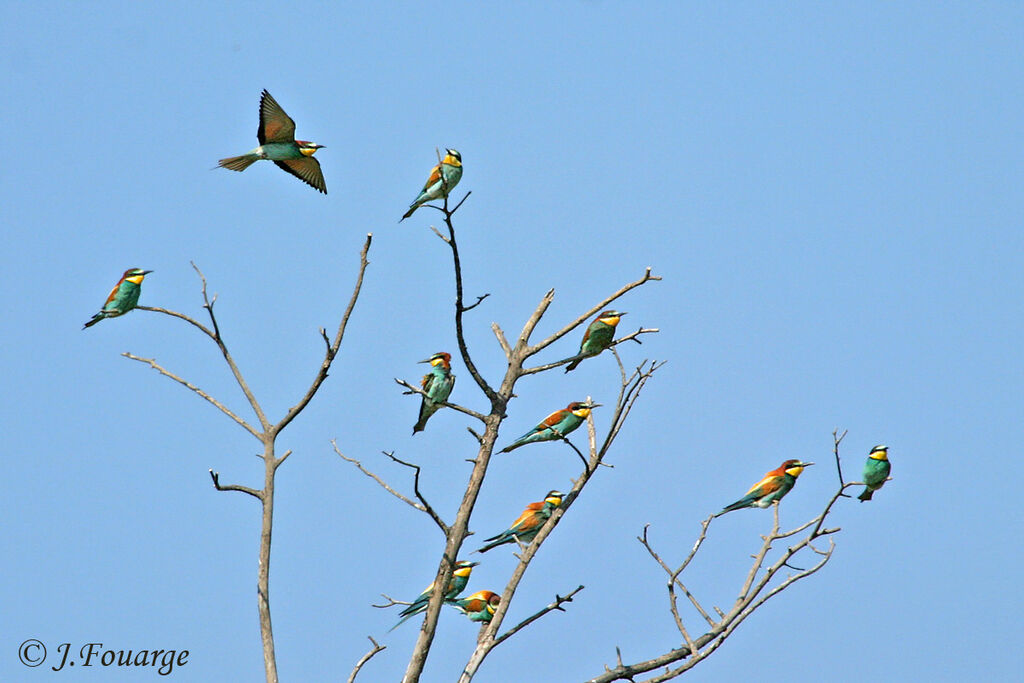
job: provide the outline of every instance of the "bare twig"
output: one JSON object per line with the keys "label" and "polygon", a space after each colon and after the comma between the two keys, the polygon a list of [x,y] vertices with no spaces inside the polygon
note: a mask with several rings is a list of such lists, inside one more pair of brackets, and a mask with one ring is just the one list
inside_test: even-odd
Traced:
{"label": "bare twig", "polygon": [[[447,401],[438,401],[431,399],[435,404],[450,408],[457,411],[475,418],[483,422],[486,422],[486,416],[478,412]],[[404,380],[393,378],[396,383],[408,389],[409,390],[403,393],[410,394],[418,394],[425,397],[429,397],[426,391]]]}
{"label": "bare twig", "polygon": [[212,479],[215,489],[219,491],[236,491],[248,494],[262,501],[263,500],[263,496],[262,492],[251,488],[239,485],[222,485],[219,480],[219,473],[210,469],[209,473]]}
{"label": "bare twig", "polygon": [[377,643],[373,638],[368,636],[368,638],[374,647],[364,655],[356,664],[347,680],[347,683],[354,683],[355,680],[362,667],[374,656],[386,648],[387,647]]}
{"label": "bare twig", "polygon": [[160,365],[153,359],[140,357],[128,352],[122,352],[122,356],[148,365],[163,375],[183,385],[213,405],[258,439],[262,439],[261,434],[243,419],[209,394],[195,385],[167,370]]}
{"label": "bare twig", "polygon": [[572,602],[574,596],[580,591],[584,589],[584,585],[580,585],[565,596],[560,596],[556,594],[555,601],[508,630],[500,636],[494,639],[491,647],[493,648],[506,640],[530,624],[539,619],[548,613],[555,610],[566,611],[560,606],[568,602]]}
{"label": "bare twig", "polygon": [[347,306],[343,314],[333,341],[326,350],[324,358],[318,371],[308,390],[298,403],[292,407],[274,428],[275,432],[279,432],[297,416],[306,406],[316,393],[326,378],[332,363],[340,348],[347,325],[360,294],[366,269],[368,265],[368,253],[372,240],[372,233],[368,233],[360,254],[360,265],[358,271],[357,280]]}
{"label": "bare twig", "polygon": [[421,493],[419,489],[419,478],[421,470],[420,466],[400,459],[394,456],[393,452],[383,451],[384,454],[395,462],[410,468],[414,470],[414,492],[417,498],[420,502],[423,510],[430,516],[446,536],[449,532],[449,527],[441,518]]}

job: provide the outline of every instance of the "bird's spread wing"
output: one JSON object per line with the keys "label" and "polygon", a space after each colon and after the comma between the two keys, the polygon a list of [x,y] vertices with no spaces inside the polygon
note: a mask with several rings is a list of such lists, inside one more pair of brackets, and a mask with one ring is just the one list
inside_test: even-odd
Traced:
{"label": "bird's spread wing", "polygon": [[317,190],[325,194],[327,193],[326,185],[319,162],[314,157],[305,157],[301,159],[292,159],[274,162],[277,166],[299,178]]}
{"label": "bird's spread wing", "polygon": [[778,489],[783,478],[773,473],[769,473],[761,480],[754,485],[747,493],[747,495],[757,492],[758,497],[768,494]]}
{"label": "bird's spread wing", "polygon": [[260,106],[260,122],[258,132],[258,140],[261,145],[267,142],[293,142],[295,138],[295,123],[284,111],[268,91],[264,90],[262,94]]}

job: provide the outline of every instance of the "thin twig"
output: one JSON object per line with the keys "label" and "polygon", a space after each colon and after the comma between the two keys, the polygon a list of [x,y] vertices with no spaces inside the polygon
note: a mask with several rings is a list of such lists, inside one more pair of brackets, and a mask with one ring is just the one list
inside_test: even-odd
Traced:
{"label": "thin twig", "polygon": [[276,432],[280,432],[288,424],[303,410],[317,392],[327,376],[332,363],[340,348],[348,322],[353,311],[361,291],[365,272],[368,265],[368,253],[372,240],[372,233],[368,233],[360,254],[360,263],[356,283],[349,301],[341,320],[333,341],[326,350],[324,358],[316,375],[305,395],[294,405],[274,428]]}
{"label": "thin twig", "polygon": [[262,441],[262,435],[252,426],[216,399],[195,385],[169,371],[160,365],[153,359],[140,357],[128,352],[123,352],[121,356],[146,364],[163,375],[183,385],[216,407],[255,437]]}
{"label": "thin twig", "polygon": [[[486,416],[474,410],[446,401],[438,401],[431,399],[435,404],[449,408],[475,418],[486,423]],[[418,394],[424,397],[429,397],[426,391],[404,380],[393,378],[396,383],[408,389],[407,394]]]}
{"label": "thin twig", "polygon": [[219,479],[219,473],[210,469],[209,473],[213,481],[213,484],[216,490],[221,491],[236,491],[248,494],[262,501],[263,499],[263,492],[248,487],[237,485],[221,485]]}
{"label": "thin twig", "polygon": [[367,636],[373,645],[373,648],[364,655],[356,664],[347,680],[347,683],[353,683],[362,667],[374,656],[386,648],[386,646],[380,645],[371,637]]}
{"label": "thin twig", "polygon": [[565,611],[560,605],[568,602],[572,602],[574,596],[580,591],[584,589],[584,585],[580,585],[565,596],[560,596],[556,594],[555,601],[513,627],[500,636],[496,637],[491,645],[492,649],[509,638],[528,625],[554,610]]}
{"label": "thin twig", "polygon": [[410,468],[414,469],[414,493],[422,505],[423,509],[435,522],[444,534],[447,536],[449,532],[449,527],[441,518],[421,493],[419,489],[419,478],[421,470],[420,466],[400,459],[394,456],[393,452],[383,451],[384,454],[395,462]]}

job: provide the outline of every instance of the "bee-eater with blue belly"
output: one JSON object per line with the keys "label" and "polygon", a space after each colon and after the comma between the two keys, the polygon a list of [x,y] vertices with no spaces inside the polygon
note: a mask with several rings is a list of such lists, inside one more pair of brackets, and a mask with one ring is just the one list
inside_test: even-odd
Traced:
{"label": "bee-eater with blue belly", "polygon": [[422,398],[418,420],[413,429],[413,434],[423,430],[429,418],[441,408],[440,404],[446,401],[450,395],[455,383],[455,377],[451,372],[451,354],[444,352],[439,352],[419,363],[428,363],[432,366],[431,371],[423,377],[421,386],[427,395]]}
{"label": "bee-eater with blue belly", "polygon": [[560,439],[579,427],[594,408],[598,407],[602,404],[582,402],[572,402],[565,408],[554,412],[529,431],[501,450],[502,453],[509,452],[526,444],[530,443]]}
{"label": "bee-eater with blue belly", "polygon": [[141,285],[146,274],[151,273],[151,270],[144,270],[137,268],[132,268],[125,271],[121,278],[111,291],[101,310],[85,323],[82,329],[88,328],[103,319],[120,316],[128,312],[137,306],[141,291]]}
{"label": "bee-eater with blue belly", "polygon": [[763,478],[751,488],[744,497],[727,506],[714,516],[719,516],[733,510],[750,507],[766,508],[774,502],[779,501],[792,489],[804,468],[815,463],[791,459],[785,461],[781,466],[765,474]]}
{"label": "bee-eater with blue belly", "polygon": [[411,204],[409,209],[402,217],[399,222],[409,217],[424,203],[447,196],[461,180],[463,169],[460,152],[453,149],[446,149],[446,155],[439,164],[433,167],[423,188],[419,194]]}
{"label": "bee-eater with blue belly", "polygon": [[588,326],[583,336],[577,358],[566,367],[565,372],[573,371],[585,358],[596,356],[609,347],[614,339],[616,327],[621,317],[627,313],[613,310],[608,310],[599,314],[597,318]]}
{"label": "bee-eater with blue belly", "polygon": [[863,470],[863,478],[866,485],[865,490],[857,497],[861,502],[871,500],[874,492],[882,487],[890,474],[891,466],[887,456],[888,447],[884,445],[877,445],[871,449]]}
{"label": "bee-eater with blue belly", "polygon": [[551,516],[554,510],[561,505],[563,494],[555,489],[547,493],[543,501],[531,503],[526,508],[508,529],[495,536],[485,539],[486,544],[477,551],[483,553],[502,544],[513,543],[518,539],[520,543],[529,544],[536,536],[544,524]]}
{"label": "bee-eater with blue belly", "polygon": [[[458,561],[455,566],[452,577],[445,592],[444,601],[450,603],[460,593],[464,590],[468,582],[473,567],[478,566],[478,562]],[[389,630],[393,630],[413,616],[425,611],[431,597],[434,587],[433,581],[413,602],[400,613],[402,619]]]}
{"label": "bee-eater with blue belly", "polygon": [[500,595],[488,590],[481,590],[465,598],[453,601],[449,603],[464,614],[468,616],[471,621],[489,623],[501,601]]}
{"label": "bee-eater with blue belly", "polygon": [[222,159],[218,162],[220,167],[236,171],[243,171],[256,161],[265,159],[274,161],[277,166],[300,179],[322,193],[327,194],[326,186],[319,162],[312,155],[324,146],[312,142],[295,139],[295,123],[285,112],[267,90],[263,90],[260,105],[260,117],[258,131],[258,139],[260,146],[243,155]]}

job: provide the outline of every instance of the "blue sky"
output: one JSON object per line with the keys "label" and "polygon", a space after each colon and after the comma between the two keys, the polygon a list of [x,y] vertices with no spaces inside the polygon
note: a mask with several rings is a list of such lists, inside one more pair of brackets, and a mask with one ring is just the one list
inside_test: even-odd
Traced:
{"label": "blue sky", "polygon": [[[889,444],[894,478],[870,505],[844,501],[834,519],[843,528],[832,563],[761,610],[692,675],[704,681],[735,681],[756,666],[761,681],[1007,680],[1021,671],[1018,610],[1022,527],[1019,505],[1024,267],[1020,40],[1024,9],[1013,3],[690,4],[670,3],[225,4],[7,3],[0,4],[0,106],[9,158],[0,171],[0,217],[6,244],[1,280],[9,302],[0,366],[7,469],[3,481],[0,680],[33,681],[54,675],[17,662],[19,642],[191,650],[175,681],[258,680],[263,674],[254,594],[259,510],[253,499],[211,489],[209,467],[230,482],[259,486],[258,443],[191,393],[118,354],[151,356],[244,413],[243,400],[212,344],[177,321],[142,311],[80,331],[124,268],[150,268],[141,301],[201,316],[194,260],[208,277],[226,340],[268,413],[276,419],[304,393],[323,355],[318,327],[334,328],[349,297],[364,234],[375,234],[365,288],[334,370],[314,402],[278,440],[295,454],[279,471],[271,591],[279,671],[285,682],[343,679],[374,636],[387,645],[359,680],[398,680],[417,632],[411,623],[388,635],[397,614],[369,607],[382,594],[411,599],[433,577],[443,540],[428,518],[402,505],[333,454],[329,440],[408,491],[412,483],[380,450],[424,464],[423,489],[447,519],[454,517],[475,448],[464,416],[443,410],[413,439],[417,405],[391,378],[418,379],[431,352],[455,349],[449,253],[429,229],[435,211],[396,224],[434,160],[435,146],[461,150],[470,198],[457,217],[468,296],[492,295],[466,318],[476,364],[494,381],[505,369],[490,323],[514,334],[549,287],[557,296],[537,334],[545,336],[651,266],[662,279],[623,298],[624,330],[643,324],[662,331],[623,351],[627,362],[665,358],[603,469],[538,555],[511,608],[509,625],[581,583],[587,586],[565,613],[551,614],[493,652],[476,681],[584,680],[615,660],[640,661],[677,645],[660,571],[634,539],[646,523],[658,550],[682,560],[703,519],[789,456],[817,461],[782,505],[784,524],[815,515],[836,485],[830,458],[832,429],[849,429],[842,453],[851,479],[874,443]],[[494,460],[470,527],[481,537],[495,533],[550,488],[568,488],[579,463],[564,447],[542,444]],[[296,121],[298,137],[316,141],[330,194],[325,197],[265,162],[239,175],[210,167],[254,147],[259,93],[266,87]],[[720,606],[734,598],[771,513],[742,510],[719,520],[688,576],[693,592]],[[569,376],[556,372],[523,380],[501,434],[510,440],[555,408],[587,395],[609,404],[619,381],[613,358],[603,354]],[[423,681],[452,681],[472,649],[476,628],[448,609]],[[495,550],[474,573],[469,588],[501,590],[515,560]],[[77,668],[68,680],[136,681],[142,671]],[[453,401],[487,409],[460,361]],[[543,360],[574,353],[575,334]]]}

